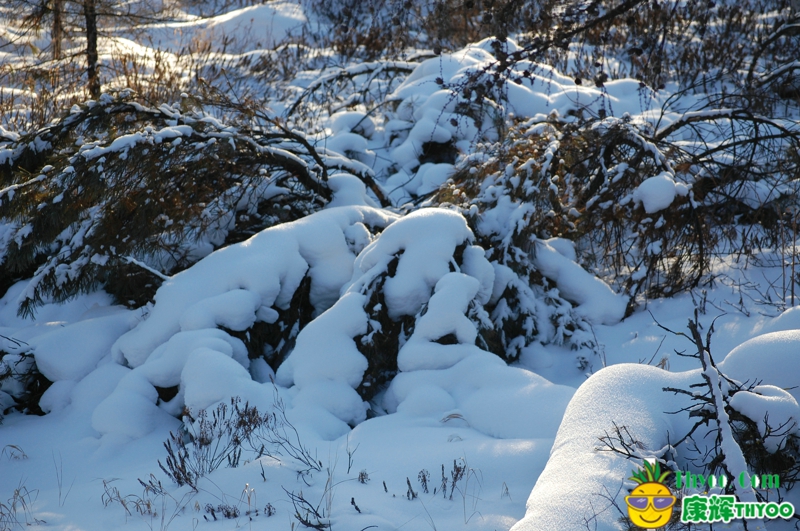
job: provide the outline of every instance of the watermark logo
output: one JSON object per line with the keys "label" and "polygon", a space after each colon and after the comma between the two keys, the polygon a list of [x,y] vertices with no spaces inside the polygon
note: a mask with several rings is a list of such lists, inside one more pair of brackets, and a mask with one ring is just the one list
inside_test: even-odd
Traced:
{"label": "watermark logo", "polygon": [[[793,504],[786,502],[741,502],[734,495],[714,494],[688,494],[681,499],[680,510],[680,519],[682,523],[727,523],[735,519],[789,519],[794,517],[795,511]],[[644,461],[644,468],[634,471],[629,479],[638,484],[625,499],[628,509],[628,517],[634,525],[644,529],[657,529],[669,523],[677,500],[665,482],[671,473],[669,470],[662,472],[659,462]],[[718,487],[724,488],[729,484],[726,476],[722,475],[718,477],[702,475],[679,471],[675,473],[676,491],[680,491],[683,487],[692,489]],[[742,488],[747,486],[764,489],[779,488],[780,478],[776,475],[751,476],[742,472],[737,479]]]}
{"label": "watermark logo", "polygon": [[681,522],[686,523],[710,523],[721,522],[728,523],[734,519],[774,519],[780,517],[788,520],[794,516],[794,506],[788,502],[777,503],[773,502],[739,502],[734,495],[720,495],[712,494],[707,496],[703,495],[695,495],[684,497],[682,501]]}
{"label": "watermark logo", "polygon": [[644,468],[637,471],[633,470],[633,475],[629,478],[638,484],[625,499],[628,509],[628,514],[632,523],[644,529],[655,529],[666,525],[670,520],[676,500],[664,482],[669,475],[669,470],[662,473],[658,462],[652,463],[645,461]]}

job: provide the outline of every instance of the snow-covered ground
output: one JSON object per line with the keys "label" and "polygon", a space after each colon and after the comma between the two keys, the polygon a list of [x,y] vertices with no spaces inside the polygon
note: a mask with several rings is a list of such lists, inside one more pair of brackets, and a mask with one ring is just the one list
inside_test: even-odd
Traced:
{"label": "snow-covered ground", "polygon": [[[363,369],[352,339],[365,324],[355,279],[381,261],[381,241],[388,247],[415,230],[413,216],[393,224],[355,260],[343,236],[369,215],[392,222],[392,218],[366,207],[341,207],[313,215],[305,221],[265,232],[249,242],[213,254],[162,287],[148,316],[113,306],[102,294],[83,296],[67,304],[43,306],[35,322],[16,318],[14,302],[24,285],[16,285],[2,301],[3,335],[31,344],[43,374],[55,382],[40,402],[49,415],[40,417],[10,414],[0,428],[2,504],[15,505],[19,522],[55,529],[219,528],[289,529],[296,524],[292,495],[302,495],[334,529],[428,529],[583,529],[584,521],[597,522],[597,529],[613,529],[619,516],[608,500],[619,494],[631,464],[620,455],[598,452],[600,437],[624,425],[646,449],[656,450],[689,429],[689,416],[668,414],[686,405],[686,399],[661,390],[699,382],[698,361],[674,355],[674,350],[691,351],[692,343],[657,326],[683,331],[694,306],[689,294],[657,302],[617,325],[595,327],[608,367],[595,357],[588,376],[561,347],[542,346],[511,366],[473,346],[426,343],[422,339],[449,331],[469,336],[471,323],[452,309],[478,294],[480,283],[473,275],[431,272],[437,289],[428,307],[429,326],[420,324],[401,352],[401,371],[379,401],[388,413],[365,420],[363,404],[353,390]],[[322,469],[301,475],[303,465],[288,455],[257,458],[244,452],[239,468],[221,467],[198,481],[198,492],[173,484],[158,467],[167,457],[162,443],[179,427],[175,403],[158,401],[155,388],[180,385],[179,402],[195,412],[237,395],[266,412],[282,399],[288,420],[297,430],[296,444],[308,448]],[[295,260],[309,260],[313,278],[333,286],[350,284],[343,297],[302,332],[286,369],[272,384],[268,367],[248,364],[238,341],[215,327],[242,329],[268,306],[249,301],[278,297],[288,279],[271,262],[290,263],[292,254],[270,254],[270,237],[300,251]],[[717,319],[711,351],[729,377],[787,388],[797,400],[798,350],[797,311],[750,303]],[[701,324],[706,328],[736,294],[721,286],[708,294]],[[406,240],[408,260],[416,253],[434,265],[435,250],[448,246],[443,240],[425,251],[426,239]],[[309,259],[302,240],[330,242],[331,248]],[[416,289],[409,281],[396,287],[404,303]],[[164,491],[146,490],[139,482],[156,477]],[[240,514],[226,521],[218,505],[235,506]],[[335,280],[335,266],[319,267],[328,260],[351,272]],[[436,299],[443,296],[452,303],[437,310]],[[433,221],[446,234],[447,217]],[[319,230],[339,232],[339,237],[316,234]],[[4,349],[17,347],[6,339]]]}

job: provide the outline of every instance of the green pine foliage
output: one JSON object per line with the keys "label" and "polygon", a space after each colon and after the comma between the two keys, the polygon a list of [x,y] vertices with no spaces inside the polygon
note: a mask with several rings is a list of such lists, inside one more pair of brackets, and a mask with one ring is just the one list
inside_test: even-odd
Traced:
{"label": "green pine foliage", "polygon": [[225,125],[188,97],[179,105],[148,108],[136,102],[125,92],[77,107],[56,123],[23,137],[0,150],[0,259],[3,265],[2,282],[5,287],[17,279],[34,277],[20,302],[20,314],[29,315],[45,300],[64,301],[79,293],[103,287],[121,303],[134,307],[146,303],[166,276],[182,270],[216,248],[241,240],[270,225],[297,219],[321,208],[332,195],[326,183],[327,170],[346,159],[324,161],[303,136],[273,124]]}

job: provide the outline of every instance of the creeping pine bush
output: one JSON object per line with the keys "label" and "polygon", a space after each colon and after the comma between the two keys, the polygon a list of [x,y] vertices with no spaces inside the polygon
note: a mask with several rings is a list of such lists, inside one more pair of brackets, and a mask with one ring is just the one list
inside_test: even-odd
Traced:
{"label": "creeping pine bush", "polygon": [[0,258],[4,266],[0,275],[0,290],[19,279],[33,277],[20,305],[20,313],[30,316],[44,300],[63,301],[79,293],[102,287],[122,304],[135,307],[148,302],[165,276],[180,271],[218,247],[240,241],[266,227],[302,217],[321,208],[332,196],[326,180],[329,171],[346,164],[349,172],[359,172],[343,157],[333,158],[318,154],[303,135],[266,120],[259,126],[225,124],[204,111],[199,102],[186,97],[180,105],[151,108],[135,102],[127,91],[74,107],[69,114],[50,126],[6,144],[0,151]]}
{"label": "creeping pine bush", "polygon": [[[658,131],[649,124],[630,120],[629,116],[585,119],[551,117],[547,122],[515,124],[502,142],[486,147],[490,157],[472,157],[463,159],[449,185],[440,190],[435,200],[442,204],[456,204],[469,218],[482,245],[492,250],[493,256],[527,279],[532,286],[548,287],[529,262],[535,240],[560,237],[574,241],[579,261],[631,298],[628,313],[644,298],[664,296],[694,288],[705,280],[715,257],[729,253],[750,254],[757,249],[775,247],[792,229],[788,212],[797,207],[800,170],[796,153],[800,130],[777,120],[769,120],[743,110],[687,116]],[[670,138],[685,128],[715,138],[723,127],[732,127],[733,136],[709,148],[703,138],[677,146]],[[511,212],[519,221],[498,232],[496,223],[486,222]],[[747,164],[752,157],[762,161],[764,166]]]}
{"label": "creeping pine bush", "polygon": [[[395,277],[398,269],[404,263],[404,249],[392,255],[385,269],[370,279],[361,289],[366,296],[364,308],[368,321],[367,332],[354,338],[357,349],[367,358],[369,365],[357,390],[364,400],[370,400],[398,373],[398,353],[414,334],[415,330],[429,309],[430,299],[411,312],[392,315],[399,311],[387,300],[386,281]],[[506,358],[505,346],[497,339],[497,333],[486,309],[489,303],[482,303],[477,297],[469,302],[464,315],[474,326],[477,331],[473,344]],[[474,254],[483,254],[483,249],[471,246],[465,241],[455,247],[452,256],[450,268],[455,271],[469,270],[468,262],[475,263]],[[432,342],[444,345],[463,343],[455,333],[447,333],[438,337],[429,338]],[[465,253],[474,257],[465,259]]]}

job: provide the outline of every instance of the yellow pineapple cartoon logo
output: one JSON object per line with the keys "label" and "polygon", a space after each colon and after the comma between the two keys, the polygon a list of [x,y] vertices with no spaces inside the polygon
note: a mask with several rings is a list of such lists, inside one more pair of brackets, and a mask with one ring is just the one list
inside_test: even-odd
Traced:
{"label": "yellow pineapple cartoon logo", "polygon": [[633,475],[629,478],[638,484],[629,495],[625,497],[629,517],[632,523],[644,529],[655,529],[666,525],[671,517],[676,498],[663,481],[669,476],[669,471],[661,473],[660,465],[656,460],[653,464],[645,460],[644,468],[637,471],[633,470]]}

